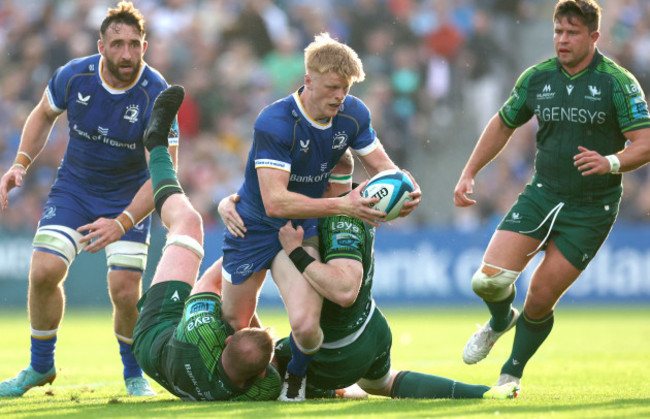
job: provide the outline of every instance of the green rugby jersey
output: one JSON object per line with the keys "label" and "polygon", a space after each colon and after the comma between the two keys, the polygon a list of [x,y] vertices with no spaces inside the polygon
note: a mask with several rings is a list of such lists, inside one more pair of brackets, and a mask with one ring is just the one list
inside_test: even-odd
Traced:
{"label": "green rugby jersey", "polygon": [[605,201],[618,199],[622,191],[620,174],[582,176],[574,165],[573,156],[577,154],[579,144],[604,156],[621,151],[625,145],[625,132],[650,127],[650,118],[643,91],[633,75],[596,50],[592,61],[587,68],[572,76],[565,71],[555,57],[528,69],[520,76],[509,98],[500,110],[499,115],[508,127],[515,128],[527,122],[534,114],[537,118],[539,126],[536,137],[535,174],[531,182],[542,186],[549,192],[569,202]]}
{"label": "green rugby jersey", "polygon": [[272,366],[268,366],[265,377],[252,380],[242,388],[237,387],[227,376],[221,363],[221,354],[225,346],[226,338],[234,332],[231,327],[221,320],[221,300],[218,295],[211,293],[201,293],[189,297],[186,302],[182,318],[172,338],[163,351],[163,359],[167,360],[164,370],[166,389],[184,400],[273,400],[280,394],[281,378]]}
{"label": "green rugby jersey", "polygon": [[345,308],[324,298],[320,323],[325,335],[325,343],[333,342],[352,334],[363,326],[371,311],[372,305],[371,290],[374,272],[374,244],[375,228],[359,219],[343,216],[333,216],[319,219],[319,235],[321,260],[325,263],[333,259],[342,258],[354,259],[362,263],[364,272],[362,283],[356,300],[352,306]]}

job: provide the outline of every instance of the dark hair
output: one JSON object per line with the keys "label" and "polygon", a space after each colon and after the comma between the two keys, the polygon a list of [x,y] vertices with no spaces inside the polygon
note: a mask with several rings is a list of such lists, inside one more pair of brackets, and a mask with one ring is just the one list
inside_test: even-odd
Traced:
{"label": "dark hair", "polygon": [[144,18],[140,11],[133,6],[132,2],[128,1],[120,1],[116,7],[108,10],[107,14],[100,27],[100,36],[103,38],[109,26],[114,23],[122,23],[137,28],[141,36],[145,36]]}
{"label": "dark hair", "polygon": [[601,13],[599,5],[593,0],[559,0],[555,8],[553,19],[555,23],[565,16],[570,22],[575,17],[581,20],[582,23],[587,26],[590,32],[599,31]]}

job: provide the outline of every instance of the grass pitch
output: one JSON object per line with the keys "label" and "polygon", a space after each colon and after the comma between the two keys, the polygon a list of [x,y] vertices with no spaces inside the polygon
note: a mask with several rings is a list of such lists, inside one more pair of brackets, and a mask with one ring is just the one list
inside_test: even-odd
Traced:
{"label": "grass pitch", "polygon": [[[116,339],[112,335],[111,312],[69,309],[60,328],[56,358],[58,375],[53,385],[32,389],[21,398],[0,399],[0,418],[75,417],[155,418],[176,417],[352,417],[363,416],[400,418],[420,417],[480,418],[485,417],[556,418],[631,418],[650,417],[650,307],[573,307],[565,305],[556,310],[555,329],[527,367],[519,399],[503,401],[463,400],[393,400],[377,397],[359,401],[330,400],[291,404],[276,402],[236,403],[229,402],[193,403],[181,402],[154,383],[159,396],[151,398],[126,397]],[[497,344],[487,359],[471,367],[462,363],[461,354],[466,340],[476,329],[474,324],[486,322],[488,312],[477,305],[471,308],[405,309],[388,308],[384,311],[393,329],[393,366],[398,369],[407,369],[439,375],[470,383],[492,384],[498,376],[501,365],[508,356],[514,333],[508,333]],[[12,377],[29,363],[29,326],[25,312],[0,311],[0,328],[3,338],[0,347],[0,379]],[[261,311],[262,322],[275,328],[278,338],[289,331],[283,311]]]}

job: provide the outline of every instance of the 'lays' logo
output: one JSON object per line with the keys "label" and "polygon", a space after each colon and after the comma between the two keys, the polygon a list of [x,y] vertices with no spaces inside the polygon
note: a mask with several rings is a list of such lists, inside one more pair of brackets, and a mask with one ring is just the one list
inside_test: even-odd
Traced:
{"label": "'lays' logo", "polygon": [[83,96],[79,91],[78,93],[78,97],[76,102],[85,106],[86,106],[89,104],[89,100],[91,96],[92,95]]}

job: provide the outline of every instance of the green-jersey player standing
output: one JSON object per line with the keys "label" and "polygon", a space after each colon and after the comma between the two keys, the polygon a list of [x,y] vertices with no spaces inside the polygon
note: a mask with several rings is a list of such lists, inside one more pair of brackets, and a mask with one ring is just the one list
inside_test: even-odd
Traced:
{"label": "green-jersey player standing", "polygon": [[[463,207],[475,204],[468,196],[473,192],[474,179],[480,170],[499,154],[517,127],[536,116],[539,126],[536,138],[537,151],[534,176],[498,227],[489,244],[480,267],[472,278],[472,288],[487,304],[492,317],[468,342],[463,353],[464,362],[472,364],[484,359],[498,338],[511,328],[516,327],[512,353],[502,368],[497,384],[520,381],[526,364],[550,333],[554,321],[553,310],[559,299],[591,261],[606,238],[616,218],[622,191],[622,173],[639,168],[650,160],[650,120],[644,93],[632,74],[601,54],[595,46],[599,36],[600,8],[594,0],[559,0],[554,11],[554,45],[557,56],[530,68],[521,75],[509,99],[487,125],[461,175],[454,192],[455,205]],[[521,316],[512,306],[515,295],[514,282],[538,250],[545,250],[545,255],[532,276]]]}

